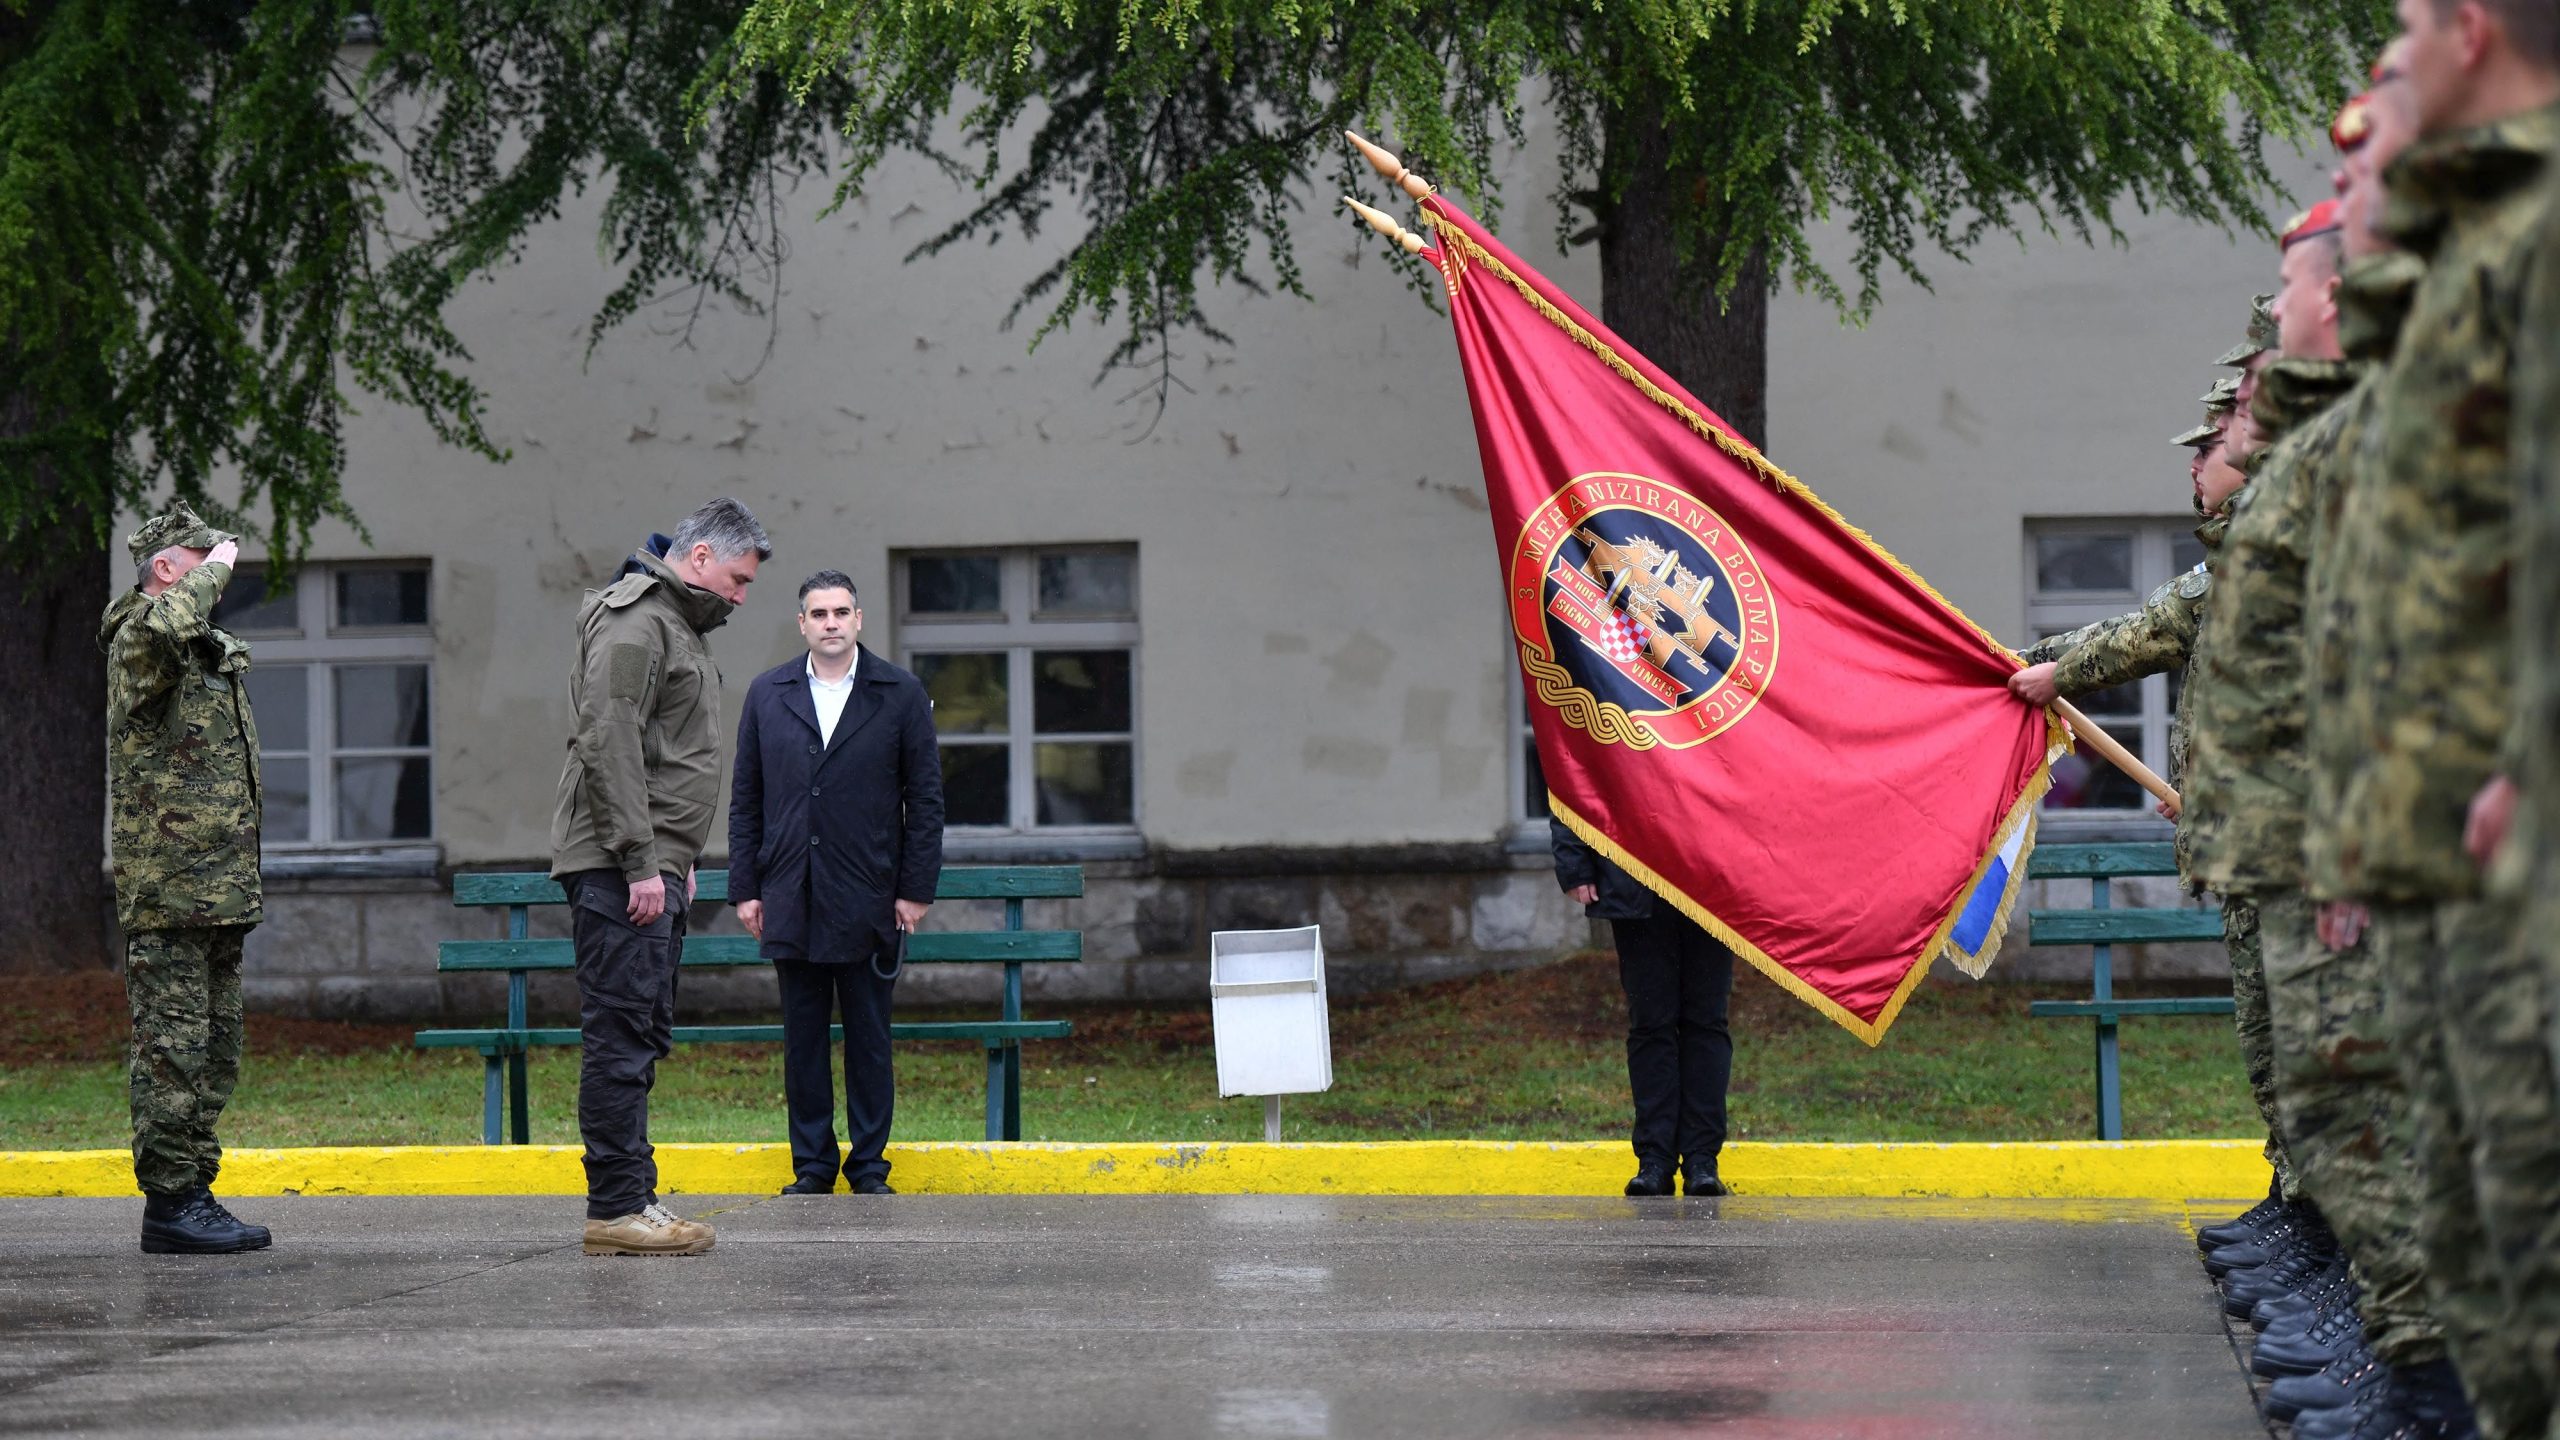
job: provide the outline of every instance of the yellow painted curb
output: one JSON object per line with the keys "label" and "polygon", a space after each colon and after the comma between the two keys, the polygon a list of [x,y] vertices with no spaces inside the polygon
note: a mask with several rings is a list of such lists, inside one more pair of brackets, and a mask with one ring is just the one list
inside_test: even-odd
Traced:
{"label": "yellow painted curb", "polygon": [[[906,1194],[1039,1194],[1619,1195],[1632,1163],[1624,1142],[1413,1141],[1352,1143],[1153,1143],[933,1142],[890,1147],[895,1183]],[[2262,1194],[2269,1179],[2257,1140],[2107,1142],[1794,1144],[1737,1142],[1722,1151],[1721,1173],[1738,1192],[1761,1197],[2136,1199],[2167,1201]],[[237,1149],[225,1153],[220,1188],[225,1195],[575,1195],[585,1191],[578,1146],[476,1146]],[[771,1192],[792,1178],[787,1148],[778,1144],[669,1144],[657,1146],[662,1191],[719,1194]],[[0,1152],[0,1197],[117,1196],[135,1194],[126,1151]]]}

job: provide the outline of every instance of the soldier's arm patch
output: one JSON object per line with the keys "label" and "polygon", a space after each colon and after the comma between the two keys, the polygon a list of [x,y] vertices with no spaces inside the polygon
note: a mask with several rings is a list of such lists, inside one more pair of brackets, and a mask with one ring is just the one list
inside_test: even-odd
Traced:
{"label": "soldier's arm patch", "polygon": [[2178,592],[2184,598],[2192,600],[2205,596],[2210,586],[2210,577],[2208,572],[2200,566],[2181,576],[2174,582]]}
{"label": "soldier's arm patch", "polygon": [[653,666],[652,657],[647,647],[636,643],[622,642],[611,645],[608,654],[608,694],[610,698],[637,704],[646,699]]}

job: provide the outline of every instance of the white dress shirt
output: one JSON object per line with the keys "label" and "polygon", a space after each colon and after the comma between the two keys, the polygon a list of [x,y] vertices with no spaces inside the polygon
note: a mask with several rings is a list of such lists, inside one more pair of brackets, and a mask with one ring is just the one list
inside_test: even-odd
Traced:
{"label": "white dress shirt", "polygon": [[851,692],[861,653],[857,650],[844,677],[837,682],[828,682],[818,676],[812,659],[806,670],[812,700],[821,733],[822,745],[831,745],[832,735]]}

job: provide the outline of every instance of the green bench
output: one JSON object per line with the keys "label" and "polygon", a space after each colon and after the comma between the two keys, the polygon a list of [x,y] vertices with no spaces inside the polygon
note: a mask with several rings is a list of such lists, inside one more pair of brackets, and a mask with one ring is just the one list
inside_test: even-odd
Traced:
{"label": "green bench", "polygon": [[[991,1140],[1021,1139],[1021,1043],[1071,1035],[1071,1022],[1025,1020],[1022,1014],[1024,964],[1081,961],[1083,937],[1077,932],[1024,930],[1022,901],[1032,898],[1073,898],[1083,894],[1083,873],[1078,866],[946,867],[937,890],[938,900],[1001,899],[1006,903],[1003,931],[924,931],[909,937],[908,964],[1002,964],[1004,971],[1001,1015],[986,1021],[893,1023],[892,1040],[975,1040],[986,1050],[986,1137]],[[562,888],[543,873],[465,873],[454,878],[454,904],[464,907],[505,907],[506,939],[442,941],[436,967],[442,973],[503,972],[509,976],[506,1024],[498,1028],[425,1030],[413,1037],[420,1048],[475,1048],[484,1058],[484,1144],[529,1143],[527,1052],[536,1047],[577,1045],[582,1037],[576,1027],[534,1028],[527,1021],[530,972],[575,970],[573,943],[566,938],[529,938],[530,907],[567,904]],[[681,962],[687,968],[763,966],[755,938],[743,935],[691,935]],[[676,1043],[780,1043],[779,1024],[675,1025]],[[697,903],[727,903],[727,871],[703,870],[697,875]],[[831,1027],[832,1039],[841,1044],[842,1026]]]}
{"label": "green bench", "polygon": [[2111,901],[2112,880],[2177,874],[2171,843],[2148,843],[2043,845],[2032,853],[2027,874],[2033,879],[2088,878],[2093,891],[2087,910],[2034,910],[2029,913],[2030,946],[2085,945],[2092,947],[2092,997],[2088,1000],[2031,1001],[2030,1014],[2040,1018],[2085,1018],[2095,1022],[2096,1134],[2102,1141],[2123,1139],[2118,1038],[2119,1021],[2126,1017],[2232,1014],[2234,1007],[2230,995],[2121,999],[2113,995],[2111,950],[2114,945],[2222,940],[2222,919],[2218,909],[2113,908]]}

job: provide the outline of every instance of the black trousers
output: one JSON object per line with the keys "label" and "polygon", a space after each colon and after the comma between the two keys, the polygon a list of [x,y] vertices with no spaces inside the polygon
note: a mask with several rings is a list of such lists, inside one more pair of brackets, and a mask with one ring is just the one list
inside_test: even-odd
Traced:
{"label": "black trousers", "polygon": [[1726,1100],[1733,1054],[1727,1016],[1735,961],[1731,951],[1692,921],[1664,904],[1652,918],[1611,921],[1629,1013],[1628,1064],[1634,1111],[1633,1148],[1641,1165],[1684,1163],[1692,1174],[1713,1171],[1727,1132]]}
{"label": "black trousers", "polygon": [[832,1114],[835,1102],[829,1029],[840,1014],[844,1032],[846,1142],[841,1169],[850,1182],[873,1176],[885,1180],[891,1168],[882,1156],[892,1128],[894,1088],[890,1039],[890,1013],[894,982],[879,977],[868,957],[847,965],[775,959],[784,1030],[784,1079],[790,1146],[796,1175],[805,1179],[831,1177],[838,1167],[839,1147]]}
{"label": "black trousers", "polygon": [[654,1150],[648,1139],[648,1106],[656,1062],[671,1053],[675,998],[686,929],[686,882],[681,877],[663,876],[667,910],[648,927],[635,927],[628,918],[628,884],[614,871],[588,871],[569,878],[582,1039],[578,1108],[588,1187],[587,1218],[613,1220],[657,1201]]}

